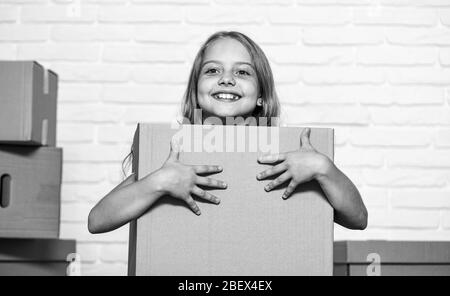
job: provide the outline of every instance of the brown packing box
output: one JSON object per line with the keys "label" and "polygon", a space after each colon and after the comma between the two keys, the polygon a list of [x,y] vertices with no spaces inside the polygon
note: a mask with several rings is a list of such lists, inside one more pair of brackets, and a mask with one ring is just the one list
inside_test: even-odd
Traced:
{"label": "brown packing box", "polygon": [[76,242],[72,240],[46,239],[0,239],[0,276],[66,276],[71,257],[70,254],[75,254],[76,250]]}
{"label": "brown packing box", "polygon": [[[260,144],[255,149],[251,148],[257,141],[263,143],[261,135],[270,131],[273,136],[279,130],[279,152],[298,150],[302,128],[296,127],[285,128],[233,126],[216,126],[214,130],[223,133],[225,141],[220,145],[220,136],[216,136],[217,146],[226,151],[244,151],[240,152],[187,152],[186,145],[193,147],[203,139],[211,140],[212,126],[186,125],[181,129],[192,133],[183,139],[192,140],[191,144],[182,143],[182,149],[186,150],[180,154],[180,160],[187,164],[215,164],[223,166],[223,172],[210,176],[228,182],[227,190],[210,190],[222,200],[219,206],[196,199],[203,214],[197,216],[182,202],[170,197],[162,197],[146,214],[130,224],[129,275],[332,275],[333,261],[333,210],[316,182],[308,182],[299,187],[288,200],[282,200],[281,196],[287,184],[268,193],[263,188],[269,181],[258,181],[255,175],[270,166],[257,163],[257,156],[269,151]],[[133,168],[139,180],[160,167],[168,157],[170,140],[177,130],[162,124],[139,124],[135,135]],[[312,129],[311,142],[321,152],[333,159],[333,129]],[[243,150],[237,150],[238,140],[243,138],[247,141]],[[235,145],[228,146],[232,138]]]}
{"label": "brown packing box", "polygon": [[59,234],[60,210],[60,197],[62,162],[62,148],[17,146],[3,145],[0,150],[0,237],[25,238],[58,238]]}
{"label": "brown packing box", "polygon": [[44,70],[44,68],[36,62],[28,61],[0,61],[0,144],[34,145],[55,146],[56,140],[56,115],[57,97],[58,77],[54,72]]}
{"label": "brown packing box", "polygon": [[[363,276],[370,275],[393,276],[413,276],[450,275],[450,242],[416,241],[340,241],[334,243],[334,275],[339,276]],[[374,263],[373,259],[380,260]]]}

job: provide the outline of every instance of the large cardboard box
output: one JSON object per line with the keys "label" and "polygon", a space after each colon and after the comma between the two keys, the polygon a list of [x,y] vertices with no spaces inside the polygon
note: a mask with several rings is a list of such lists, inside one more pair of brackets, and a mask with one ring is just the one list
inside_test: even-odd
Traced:
{"label": "large cardboard box", "polygon": [[334,243],[334,276],[450,276],[450,242],[416,241],[340,241]]}
{"label": "large cardboard box", "polygon": [[58,77],[54,72],[45,70],[40,64],[30,61],[0,61],[0,144],[34,145],[55,146],[56,140],[56,117]]}
{"label": "large cardboard box", "polygon": [[0,237],[23,238],[57,238],[59,234],[60,210],[60,196],[62,165],[62,149],[47,147],[33,147],[1,145],[0,151]]}
{"label": "large cardboard box", "polygon": [[[287,201],[281,198],[287,184],[268,193],[263,188],[270,180],[258,181],[255,175],[270,166],[257,163],[257,156],[269,152],[298,150],[302,128],[296,127],[283,128],[267,127],[185,125],[178,130],[162,124],[139,124],[135,135],[133,169],[139,180],[162,166],[169,154],[169,144],[172,136],[180,137],[180,130],[184,132],[180,161],[186,164],[215,164],[223,166],[223,172],[210,176],[228,182],[227,190],[210,190],[222,200],[218,206],[196,199],[203,214],[197,216],[190,211],[184,203],[169,197],[162,197],[146,214],[130,224],[129,259],[129,275],[332,275],[333,263],[333,210],[316,181],[302,184]],[[314,128],[311,133],[311,143],[321,152],[333,159],[333,130]],[[271,145],[264,145],[264,136],[273,140]],[[201,148],[210,152],[197,152]]]}
{"label": "large cardboard box", "polygon": [[76,248],[76,244],[74,240],[44,239],[0,239],[0,276],[63,276],[68,275],[69,267],[72,258],[75,258]]}

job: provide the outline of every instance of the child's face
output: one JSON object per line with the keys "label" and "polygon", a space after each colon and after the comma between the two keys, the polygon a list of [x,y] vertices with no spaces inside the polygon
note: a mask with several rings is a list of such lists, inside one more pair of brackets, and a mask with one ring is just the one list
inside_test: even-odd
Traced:
{"label": "child's face", "polygon": [[258,81],[254,67],[253,68],[251,57],[246,48],[239,42],[230,38],[216,40],[207,50],[204,56],[198,83],[198,94],[197,92],[198,103],[203,113],[205,118],[209,116],[226,117],[245,116],[251,114],[256,107],[259,94],[259,88]]}

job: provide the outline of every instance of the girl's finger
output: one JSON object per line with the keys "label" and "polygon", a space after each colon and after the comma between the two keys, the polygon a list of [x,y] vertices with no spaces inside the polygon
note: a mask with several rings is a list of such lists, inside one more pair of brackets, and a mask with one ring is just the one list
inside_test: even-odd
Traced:
{"label": "girl's finger", "polygon": [[285,162],[278,164],[260,173],[256,176],[258,180],[261,180],[266,178],[283,172],[287,170],[287,166]]}
{"label": "girl's finger", "polygon": [[279,153],[281,154],[276,154],[259,156],[258,158],[258,162],[264,164],[269,164],[278,162],[283,161],[286,159],[286,155],[283,153]]}
{"label": "girl's finger", "polygon": [[185,201],[190,208],[196,215],[200,215],[201,213],[201,212],[198,206],[192,197],[193,196],[188,196],[185,200]]}
{"label": "girl's finger", "polygon": [[213,203],[218,204],[220,203],[220,199],[217,197],[208,192],[207,192],[196,186],[195,185],[191,191],[191,193],[192,193],[201,198],[205,200],[207,200]]}
{"label": "girl's finger", "polygon": [[291,179],[292,176],[291,176],[289,172],[285,172],[280,176],[266,185],[264,189],[267,191],[269,191],[278,186],[282,184]]}
{"label": "girl's finger", "polygon": [[172,137],[170,144],[170,151],[168,159],[169,160],[175,161],[179,160],[180,148],[179,144],[177,139],[173,138]]}
{"label": "girl's finger", "polygon": [[312,147],[311,143],[310,142],[310,137],[311,129],[309,128],[304,128],[302,132],[300,138],[300,145],[303,146],[308,147],[308,148]]}
{"label": "girl's finger", "polygon": [[191,167],[193,168],[196,174],[209,174],[221,172],[223,170],[221,166],[213,165],[192,165]]}
{"label": "girl's finger", "polygon": [[285,191],[282,197],[283,199],[287,199],[292,193],[296,188],[298,184],[293,180],[292,179]]}
{"label": "girl's finger", "polygon": [[198,176],[196,180],[196,184],[199,185],[210,187],[219,188],[223,188],[224,190],[227,186],[227,184],[225,182],[214,179],[213,178],[203,177]]}

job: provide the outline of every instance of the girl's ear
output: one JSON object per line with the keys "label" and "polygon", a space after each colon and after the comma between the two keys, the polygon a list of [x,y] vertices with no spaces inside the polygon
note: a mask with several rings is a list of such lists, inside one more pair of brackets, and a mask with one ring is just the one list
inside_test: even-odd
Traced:
{"label": "girl's ear", "polygon": [[257,99],[257,104],[256,102],[257,106],[262,106],[262,98],[261,97]]}

